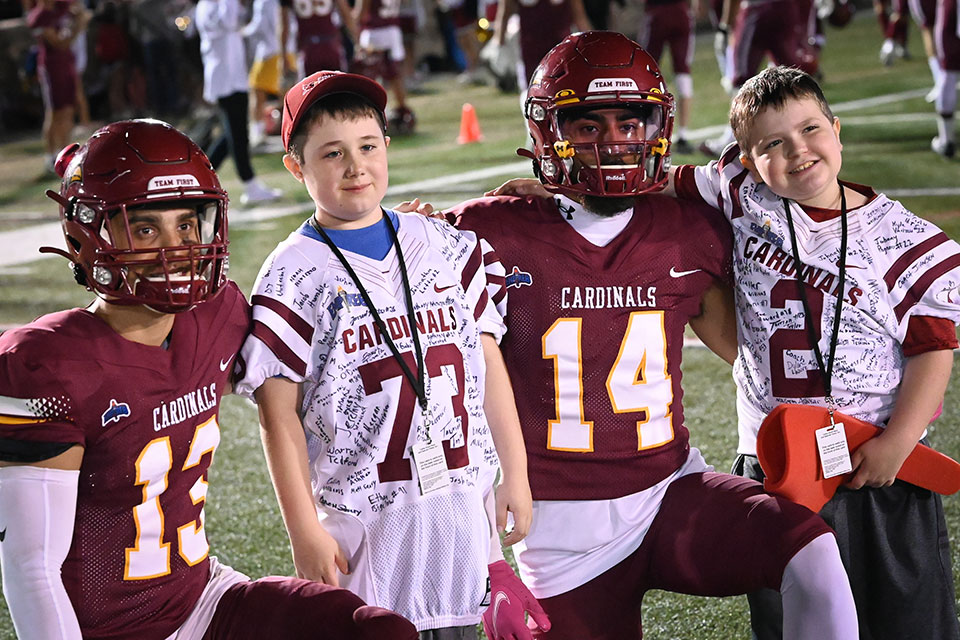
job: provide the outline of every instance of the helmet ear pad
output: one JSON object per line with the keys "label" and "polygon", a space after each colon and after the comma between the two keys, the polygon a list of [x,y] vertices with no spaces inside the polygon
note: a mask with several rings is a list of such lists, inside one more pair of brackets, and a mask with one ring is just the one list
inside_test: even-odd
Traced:
{"label": "helmet ear pad", "polygon": [[91,289],[87,281],[85,269],[78,263],[74,263],[70,266],[72,266],[73,275],[76,282],[80,285],[86,288]]}
{"label": "helmet ear pad", "polygon": [[[531,78],[524,110],[533,144],[536,169],[542,182],[547,186],[568,194],[607,197],[621,197],[659,191],[666,185],[669,166],[669,151],[674,115],[674,98],[667,90],[656,62],[636,43],[617,32],[591,31],[568,36],[545,56]],[[641,109],[659,113],[659,125],[654,129],[645,127],[642,135],[629,143],[632,147],[613,162],[601,162],[601,156],[617,158],[612,148],[628,145],[598,142],[592,152],[596,160],[588,163],[574,158],[589,157],[591,151],[580,144],[572,145],[561,129],[560,115],[564,110]]]}

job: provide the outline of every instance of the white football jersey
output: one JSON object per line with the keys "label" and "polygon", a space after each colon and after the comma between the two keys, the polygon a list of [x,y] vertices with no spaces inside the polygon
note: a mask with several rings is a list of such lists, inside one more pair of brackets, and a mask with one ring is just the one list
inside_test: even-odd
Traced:
{"label": "white football jersey", "polygon": [[[848,240],[844,292],[839,291],[841,224],[839,217],[819,223],[794,202],[790,204],[812,318],[826,365],[838,298],[842,300],[840,326],[832,380],[832,394],[839,410],[874,424],[884,425],[892,412],[904,365],[903,344],[911,315],[941,317],[960,323],[960,247],[932,223],[913,215],[899,203],[879,193],[863,206],[848,211]],[[783,201],[763,184],[755,181],[739,162],[739,148],[734,145],[726,149],[720,159],[694,170],[697,191],[706,202],[720,207],[733,227],[737,310],[741,348],[734,369],[738,392],[739,453],[756,454],[756,431],[766,414],[782,402],[825,405],[823,384],[806,326]]]}
{"label": "white football jersey", "polygon": [[[260,271],[252,298],[254,325],[241,353],[246,369],[237,391],[250,397],[267,377],[282,376],[303,384],[304,397],[300,412],[306,435],[313,491],[324,528],[335,537],[349,560],[351,573],[339,579],[369,603],[399,611],[421,629],[477,624],[486,585],[491,528],[482,501],[493,482],[499,462],[483,411],[485,368],[479,333],[490,333],[499,339],[505,328],[493,302],[504,304],[503,271],[488,245],[469,232],[459,232],[445,223],[415,214],[399,214],[398,236],[407,270],[423,354],[428,410],[423,412],[412,387],[378,330],[359,290],[329,246],[296,230],[275,249]],[[383,261],[344,251],[411,371],[417,371],[397,252],[393,246]],[[423,495],[411,448],[429,441],[442,443],[450,485]],[[487,282],[487,272],[500,273]]]}

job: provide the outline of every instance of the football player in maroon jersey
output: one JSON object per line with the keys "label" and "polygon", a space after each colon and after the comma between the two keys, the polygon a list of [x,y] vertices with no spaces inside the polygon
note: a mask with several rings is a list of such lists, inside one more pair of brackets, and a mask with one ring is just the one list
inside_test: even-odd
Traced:
{"label": "football player in maroon jersey", "polygon": [[221,436],[218,420],[220,398],[230,390],[235,356],[247,332],[250,309],[236,285],[227,279],[227,198],[208,159],[192,141],[171,126],[153,119],[113,123],[96,131],[84,146],[72,145],[62,152],[56,166],[64,179],[59,193],[47,192],[59,205],[67,249],[47,249],[71,260],[77,281],[98,295],[88,307],[53,313],[0,336],[0,551],[4,594],[20,639],[136,638],[193,640],[259,638],[416,638],[415,627],[395,613],[367,606],[354,594],[306,580],[275,577],[253,581],[209,556],[203,513],[209,466]]}
{"label": "football player in maroon jersey", "polygon": [[[815,74],[817,62],[809,47],[805,47],[801,35],[806,32],[806,23],[810,12],[804,10],[804,3],[787,0],[724,0],[719,29],[723,35],[731,28],[728,48],[727,69],[731,96],[735,95],[740,86],[756,74],[765,56],[775,65],[794,66]],[[724,148],[734,140],[732,129],[728,125],[718,137],[704,141],[699,147],[700,151],[713,158],[717,157]]]}
{"label": "football player in maroon jersey", "polygon": [[691,72],[691,66],[694,55],[694,38],[695,16],[698,6],[692,7],[688,0],[646,0],[644,16],[642,20],[638,42],[658,63],[666,47],[669,47],[674,74],[674,82],[679,99],[677,103],[677,131],[673,141],[674,149],[677,153],[690,153],[694,150],[687,140],[687,127],[691,113],[693,97],[693,82]]}
{"label": "football player in maroon jersey", "polygon": [[947,158],[952,158],[956,152],[955,114],[957,102],[957,84],[960,77],[960,21],[958,17],[958,0],[936,0],[936,16],[934,28],[938,59],[941,69],[940,79],[935,88],[934,104],[937,115],[938,135],[931,140],[931,147],[933,151]]}
{"label": "football player in maroon jersey", "polygon": [[499,0],[493,38],[495,43],[502,44],[505,35],[507,19],[515,13],[519,15],[519,29],[521,64],[522,70],[518,68],[518,82],[522,91],[529,85],[531,75],[542,57],[554,46],[570,33],[572,24],[580,31],[590,30],[591,26],[585,10],[583,0]]}
{"label": "football player in maroon jersey", "polygon": [[[710,208],[657,195],[667,181],[674,99],[667,91],[655,62],[635,43],[615,32],[589,32],[570,36],[549,52],[533,75],[524,110],[532,140],[535,175],[554,194],[552,198],[489,197],[461,204],[450,213],[461,227],[473,230],[493,244],[508,274],[507,333],[501,345],[515,388],[528,457],[536,520],[526,539],[514,547],[522,576],[552,621],[550,631],[534,630],[533,637],[555,639],[640,639],[643,593],[653,588],[711,596],[745,593],[762,584],[782,592],[786,608],[785,639],[856,638],[856,611],[833,534],[820,518],[802,506],[764,493],[759,483],[714,471],[691,445],[683,417],[680,361],[684,327],[689,323],[708,346],[731,362],[736,348],[732,303],[726,292],[731,248],[729,226]],[[488,631],[507,625],[507,613],[491,608],[484,618]]]}

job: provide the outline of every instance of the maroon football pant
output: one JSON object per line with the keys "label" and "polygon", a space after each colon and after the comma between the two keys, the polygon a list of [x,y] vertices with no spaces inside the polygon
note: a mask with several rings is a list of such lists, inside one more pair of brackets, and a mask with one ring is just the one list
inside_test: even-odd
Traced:
{"label": "maroon football pant", "polygon": [[934,37],[938,59],[943,70],[950,71],[960,71],[960,36],[957,32],[958,8],[957,0],[940,0],[937,4],[936,16],[934,30]]}
{"label": "maroon football pant", "polygon": [[737,14],[733,37],[734,47],[734,86],[739,87],[756,73],[764,56],[767,55],[777,65],[800,67],[802,62],[802,48],[799,39],[797,6],[793,0],[782,0],[765,4],[741,6]]}
{"label": "maroon football pant", "polygon": [[831,530],[819,517],[807,509],[785,499],[765,494],[760,483],[732,475],[709,472],[689,475],[675,481],[666,492],[661,508],[639,548],[622,562],[585,584],[561,595],[539,600],[552,622],[551,632],[533,635],[546,640],[636,640],[642,638],[641,603],[646,590],[657,589],[703,596],[725,596],[749,593],[761,587],[779,590],[785,566],[796,553],[814,539]]}
{"label": "maroon football pant", "polygon": [[416,640],[418,636],[415,626],[398,614],[375,607],[366,606],[362,599],[351,592],[308,580],[278,577],[269,577],[254,581],[242,582],[232,586],[222,596],[203,640],[261,640],[271,638],[281,638],[285,640],[378,640],[386,639]]}
{"label": "maroon football pant", "polygon": [[43,100],[47,109],[55,111],[76,105],[77,74],[72,65],[57,65],[50,68],[43,66],[38,66],[38,76]]}
{"label": "maroon football pant", "polygon": [[659,63],[665,47],[669,45],[674,74],[689,73],[694,50],[693,41],[693,21],[689,6],[686,2],[672,4],[648,6],[645,13],[639,44]]}
{"label": "maroon football pant", "polygon": [[319,41],[303,48],[304,75],[310,75],[316,72],[326,70],[343,70],[347,67],[344,52],[338,37]]}

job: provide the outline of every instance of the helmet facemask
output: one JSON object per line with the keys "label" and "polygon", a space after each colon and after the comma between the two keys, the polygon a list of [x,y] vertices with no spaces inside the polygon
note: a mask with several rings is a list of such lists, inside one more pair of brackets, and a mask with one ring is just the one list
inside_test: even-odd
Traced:
{"label": "helmet facemask", "polygon": [[547,186],[569,194],[605,197],[622,197],[660,190],[665,185],[670,164],[669,139],[672,122],[672,105],[655,94],[639,99],[581,104],[565,108],[543,109],[534,104],[528,104],[528,118],[534,120],[540,111],[544,116],[537,128],[549,128],[554,144],[539,150],[538,167],[542,179]]}
{"label": "helmet facemask", "polygon": [[[576,197],[627,198],[664,189],[668,178],[670,144],[674,115],[674,97],[668,93],[656,62],[635,42],[616,32],[592,31],[569,35],[545,56],[532,76],[524,113],[533,142],[533,151],[518,150],[518,154],[533,158],[535,173],[548,189]],[[634,124],[631,129],[608,121],[591,137],[581,130],[570,130],[570,123],[590,115],[615,113]]]}
{"label": "helmet facemask", "polygon": [[[227,246],[219,241],[221,226],[225,225],[225,217],[221,214],[219,201],[188,202],[173,201],[166,205],[123,206],[101,214],[100,236],[103,241],[92,264],[93,289],[112,302],[123,304],[141,304],[163,313],[172,313],[189,309],[218,290],[226,266]],[[134,237],[160,217],[173,215],[172,210],[184,210],[176,218],[178,227],[183,227],[181,244],[155,247],[138,247]]]}
{"label": "helmet facemask", "polygon": [[112,123],[95,132],[84,146],[73,144],[63,151],[56,164],[63,177],[60,192],[48,191],[47,195],[58,203],[63,231],[67,242],[66,250],[46,246],[40,251],[60,254],[72,261],[77,280],[106,301],[121,305],[142,305],[163,313],[181,312],[215,296],[226,282],[227,260],[227,198],[207,157],[187,136],[157,120],[134,120]]}
{"label": "helmet facemask", "polygon": [[[71,258],[82,268],[84,285],[109,302],[124,305],[143,305],[162,313],[174,313],[187,310],[216,294],[224,283],[228,266],[226,218],[221,199],[197,199],[128,204],[113,206],[75,200],[65,205],[64,229],[70,242]],[[176,218],[178,227],[183,227],[181,244],[166,246],[144,246],[133,238],[165,217],[169,220],[175,210],[182,211]]]}

